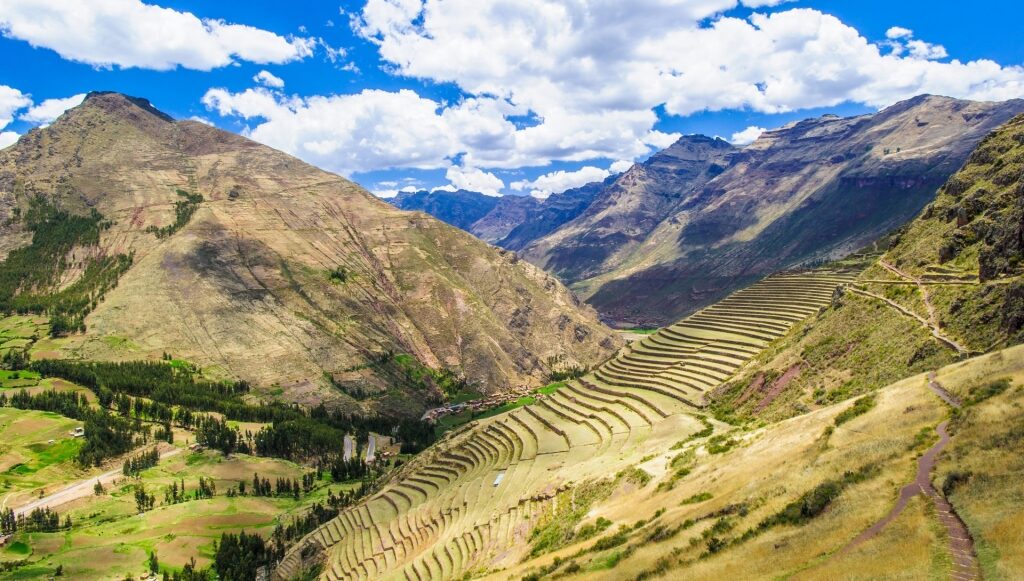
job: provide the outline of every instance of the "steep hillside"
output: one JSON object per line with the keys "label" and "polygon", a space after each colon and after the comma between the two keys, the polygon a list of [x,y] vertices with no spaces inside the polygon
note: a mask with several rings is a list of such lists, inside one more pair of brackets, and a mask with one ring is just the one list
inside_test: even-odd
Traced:
{"label": "steep hillside", "polygon": [[439,396],[416,361],[435,369],[450,369],[485,391],[544,381],[552,366],[596,363],[616,350],[619,340],[550,275],[431,217],[401,212],[348,181],[242,137],[194,122],[173,120],[142,100],[111,93],[94,93],[50,126],[27,133],[17,144],[0,152],[0,246],[8,253],[4,273],[11,309],[26,304],[64,315],[66,325],[78,328],[82,314],[87,331],[66,341],[63,354],[103,359],[157,358],[166,352],[201,365],[208,374],[238,377],[296,401],[336,401],[350,408],[416,411]]}
{"label": "steep hillside", "polygon": [[830,307],[801,325],[798,331],[761,355],[748,371],[716,392],[716,404],[723,413],[774,418],[786,417],[861,393],[914,373],[920,373],[963,357],[1024,342],[1024,247],[1021,242],[1024,225],[1024,116],[1019,116],[983,139],[962,169],[951,177],[917,218],[892,237],[890,248],[883,255],[866,259],[871,266]]}
{"label": "steep hillside", "polygon": [[549,235],[535,241],[523,250],[524,257],[569,282],[578,282],[604,273],[621,265],[629,254],[676,208],[689,206],[698,202],[703,186],[726,169],[736,149],[726,141],[699,136],[684,136],[670,147],[654,155],[642,164],[635,165],[602,191],[581,215]]}
{"label": "steep hillside", "polygon": [[[534,241],[556,230],[585,212],[591,205],[618,176],[613,175],[602,182],[593,182],[577,188],[570,189],[558,194],[554,194],[536,204],[525,217],[523,221],[495,243],[505,249],[520,251]],[[500,206],[474,226],[474,232],[482,231],[485,226],[500,211]]]}
{"label": "steep hillside", "polygon": [[[936,190],[960,167],[983,136],[1024,110],[1024,101],[980,103],[924,95],[888,108],[876,114],[849,118],[829,116],[798,122],[766,134],[742,151],[727,154],[725,166],[689,194],[654,205],[608,193],[604,215],[615,215],[599,245],[586,243],[607,225],[597,222],[569,224],[524,251],[524,257],[558,274],[593,304],[606,320],[624,323],[665,324],[767,274],[803,262],[844,256],[913,218],[933,197]],[[647,188],[678,192],[670,172],[655,176]],[[628,191],[632,172],[627,172],[611,190]],[[621,224],[634,224],[632,232],[620,238],[614,233]]]}

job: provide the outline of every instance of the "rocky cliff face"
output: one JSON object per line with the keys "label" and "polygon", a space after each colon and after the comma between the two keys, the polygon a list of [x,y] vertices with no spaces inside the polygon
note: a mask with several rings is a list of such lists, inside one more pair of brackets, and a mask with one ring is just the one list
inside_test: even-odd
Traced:
{"label": "rocky cliff face", "polygon": [[593,364],[616,350],[620,340],[554,278],[510,253],[492,247],[429,216],[402,212],[348,181],[242,137],[194,122],[171,120],[143,100],[99,92],[46,128],[32,131],[0,154],[0,248],[7,252],[29,243],[25,216],[38,201],[83,217],[95,209],[102,217],[99,240],[69,253],[67,276],[74,280],[96,256],[132,256],[131,265],[110,290],[92,295],[95,306],[85,320],[88,332],[72,338],[66,350],[85,357],[120,359],[158,357],[165,351],[199,364],[210,373],[243,378],[258,386],[279,385],[285,397],[298,401],[331,401],[350,409],[416,412],[430,396],[410,385],[390,354],[407,353],[429,367],[454,369],[486,392],[544,380],[552,365]]}
{"label": "rocky cliff face", "polygon": [[[503,237],[496,242],[501,247],[518,251],[524,249],[535,240],[547,235],[573,220],[589,208],[596,198],[615,180],[616,176],[611,176],[602,182],[594,182],[550,196],[542,201],[537,201],[519,224],[514,227]],[[485,222],[498,212],[498,208],[474,226],[474,231],[482,230]]]}
{"label": "rocky cliff face", "polygon": [[[683,316],[766,274],[797,264],[839,256],[860,247],[913,218],[933,197],[936,189],[963,164],[979,141],[988,133],[1024,109],[1024,101],[978,103],[924,95],[870,115],[848,118],[829,116],[803,121],[769,132],[740,152],[722,145],[715,157],[707,156],[701,178],[681,185],[693,187],[677,198],[628,195],[632,191],[678,191],[663,186],[676,178],[674,172],[645,173],[648,182],[637,189],[636,171],[627,172],[577,221],[532,244],[523,255],[556,273],[582,293],[606,320],[622,323],[664,324]],[[607,215],[608,227],[598,218]]]}

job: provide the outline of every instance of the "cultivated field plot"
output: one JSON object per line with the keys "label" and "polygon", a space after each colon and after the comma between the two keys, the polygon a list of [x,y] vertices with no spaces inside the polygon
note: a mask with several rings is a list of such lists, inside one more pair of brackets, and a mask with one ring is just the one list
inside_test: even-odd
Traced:
{"label": "cultivated field plot", "polygon": [[706,393],[731,377],[746,361],[805,317],[828,305],[836,288],[857,276],[853,271],[818,271],[775,275],[632,345],[594,372],[511,412],[473,422],[451,433],[400,471],[382,491],[312,533],[286,556],[276,575],[287,579],[303,568],[302,554],[321,547],[327,554],[324,576],[329,579],[371,578],[438,579],[516,565],[529,547],[531,530],[557,507],[559,494],[577,484],[614,475],[664,451],[686,437],[708,438],[718,426],[700,415]]}
{"label": "cultivated field plot", "polygon": [[[58,565],[62,565],[65,578],[122,578],[144,574],[149,553],[155,552],[164,566],[179,569],[194,558],[200,567],[210,565],[214,552],[214,544],[224,532],[252,531],[268,538],[277,524],[287,524],[294,517],[303,515],[313,503],[326,504],[329,489],[336,494],[358,487],[359,482],[331,483],[329,479],[315,482],[313,489],[297,498],[287,495],[259,496],[226,494],[241,482],[250,483],[255,473],[275,483],[280,478],[299,480],[310,470],[289,461],[238,454],[226,457],[215,451],[191,452],[183,451],[140,473],[139,478],[104,478],[104,492],[78,498],[55,507],[62,517],[69,516],[75,523],[71,531],[19,533],[8,548],[0,551],[0,560],[29,559],[30,563],[17,569],[18,579],[48,579]],[[139,514],[134,496],[136,488],[140,484],[157,497],[157,507]],[[211,498],[194,498],[199,477],[212,479],[217,494]],[[184,483],[186,492],[183,501],[167,504],[165,492],[175,483]],[[72,458],[60,464],[61,468],[81,477]],[[0,412],[39,414],[0,408]],[[95,479],[84,479],[91,486]]]}
{"label": "cultivated field plot", "polygon": [[76,468],[74,461],[83,440],[72,437],[69,432],[82,423],[50,412],[31,411],[0,407],[0,491],[3,507],[16,507],[39,495],[60,487],[67,482],[88,476],[90,472]]}

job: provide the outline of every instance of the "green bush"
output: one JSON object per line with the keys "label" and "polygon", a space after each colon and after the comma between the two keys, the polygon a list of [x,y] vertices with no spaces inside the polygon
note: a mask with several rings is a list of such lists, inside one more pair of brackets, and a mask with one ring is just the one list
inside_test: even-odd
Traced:
{"label": "green bush", "polygon": [[1011,380],[1008,378],[1001,378],[983,384],[974,386],[969,389],[969,394],[965,404],[968,405],[974,405],[1005,392],[1011,386]]}
{"label": "green bush", "polygon": [[836,416],[834,422],[837,427],[857,417],[866,413],[876,405],[876,399],[874,393],[857,399],[852,406],[846,409]]}
{"label": "green bush", "polygon": [[694,504],[709,500],[714,496],[708,492],[701,492],[690,497],[684,500],[679,504],[683,505]]}

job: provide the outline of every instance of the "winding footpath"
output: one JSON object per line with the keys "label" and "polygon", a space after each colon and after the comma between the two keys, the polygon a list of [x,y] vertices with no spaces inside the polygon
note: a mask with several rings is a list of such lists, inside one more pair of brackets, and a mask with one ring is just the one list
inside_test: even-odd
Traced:
{"label": "winding footpath", "polygon": [[892,300],[878,294],[849,285],[848,290],[856,294],[882,301],[905,316],[915,319],[923,326],[938,340],[944,344],[955,350],[963,357],[968,356],[970,352],[967,348],[948,336],[941,332],[938,326],[922,316]]}
{"label": "winding footpath", "polygon": [[[937,426],[936,431],[941,439],[918,459],[918,468],[915,479],[901,489],[896,503],[887,515],[865,530],[831,557],[844,555],[877,535],[902,512],[913,497],[923,493],[933,502],[940,522],[946,530],[949,542],[948,549],[952,563],[949,579],[956,581],[981,580],[981,573],[974,548],[974,544],[967,527],[946,498],[935,489],[930,477],[939,456],[951,440],[947,430],[948,421],[944,421]],[[950,406],[959,409],[962,403],[939,384],[934,373],[928,375],[928,384],[934,393]]]}
{"label": "winding footpath", "polygon": [[931,301],[930,296],[925,286],[920,278],[911,276],[885,260],[879,260],[879,264],[884,268],[897,276],[910,282],[916,285],[922,295],[922,299],[928,313],[928,319],[933,327],[938,327],[938,320],[935,309]]}

